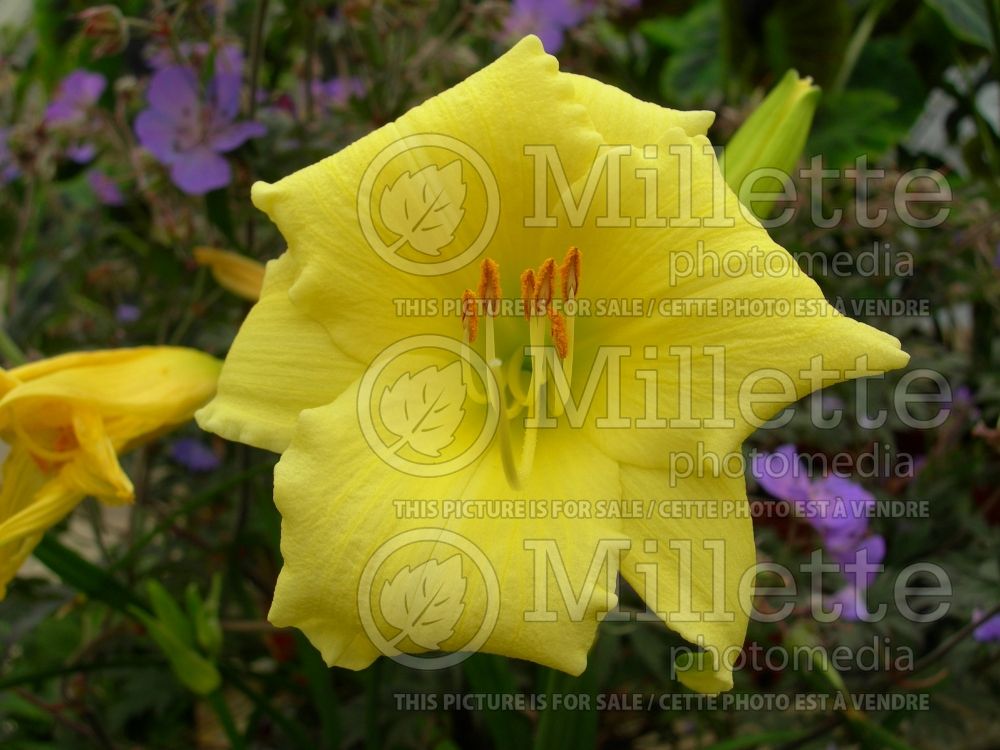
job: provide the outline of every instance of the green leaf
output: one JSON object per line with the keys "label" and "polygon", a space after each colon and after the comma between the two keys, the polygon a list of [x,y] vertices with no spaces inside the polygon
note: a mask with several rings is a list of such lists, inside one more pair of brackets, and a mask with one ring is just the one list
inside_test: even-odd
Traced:
{"label": "green leaf", "polygon": [[157,580],[148,580],[147,585],[147,592],[155,617],[187,647],[193,647],[193,629],[190,621],[168,591]]}
{"label": "green leaf", "polygon": [[228,198],[228,194],[225,187],[208,192],[205,197],[206,214],[209,220],[223,235],[235,248],[240,246],[235,233],[234,224]]}
{"label": "green leaf", "polygon": [[936,11],[942,18],[949,29],[956,37],[962,40],[992,50],[992,42],[990,36],[990,21],[986,5],[987,0],[925,0],[926,4]]}
{"label": "green leaf", "polygon": [[150,636],[166,656],[177,679],[195,694],[205,696],[215,691],[221,684],[221,677],[215,665],[197,653],[187,644],[182,641],[172,628],[137,607],[129,611],[134,617],[142,622]]}
{"label": "green leaf", "polygon": [[[492,693],[514,694],[518,691],[508,659],[488,654],[475,654],[462,663],[462,669],[472,691],[476,693]],[[531,738],[530,728],[524,715],[508,711],[494,711],[486,710],[481,712],[494,745],[499,750],[528,748]]]}
{"label": "green leaf", "polygon": [[851,8],[847,0],[813,0],[809,2],[779,2],[766,18],[764,24],[764,52],[771,68],[777,74],[794,67],[802,76],[811,76],[822,87],[826,88],[832,83],[840,67],[851,33]]}
{"label": "green leaf", "polygon": [[703,750],[743,750],[796,742],[808,736],[809,732],[802,730],[779,730],[743,736],[724,741],[708,746]]}
{"label": "green leaf", "polygon": [[46,535],[33,551],[34,556],[62,579],[68,585],[93,599],[101,601],[117,610],[125,612],[135,608],[146,607],[133,593],[105,571],[95,566],[61,544],[52,535]]}
{"label": "green leaf", "polygon": [[[596,747],[598,722],[596,706],[596,697],[606,679],[617,650],[617,641],[606,634],[599,634],[598,641],[588,658],[587,668],[578,678],[550,669],[542,670],[547,676],[545,692],[548,706],[541,712],[535,738],[535,750],[547,750],[569,748],[576,750],[585,750]],[[589,698],[589,706],[555,706],[555,699],[568,696]]]}
{"label": "green leaf", "polygon": [[899,106],[897,98],[883,91],[867,90],[848,90],[825,98],[818,114],[807,149],[810,155],[822,154],[826,168],[838,168],[853,163],[858,156],[865,154],[874,159],[896,144],[905,135],[907,128],[899,124],[893,117]]}
{"label": "green leaf", "polygon": [[693,106],[704,101],[721,86],[722,78],[721,32],[722,20],[719,2],[711,0],[697,5],[682,18],[666,16],[646,21],[639,25],[640,32],[652,43],[670,50],[671,54],[660,73],[661,96],[673,106]]}

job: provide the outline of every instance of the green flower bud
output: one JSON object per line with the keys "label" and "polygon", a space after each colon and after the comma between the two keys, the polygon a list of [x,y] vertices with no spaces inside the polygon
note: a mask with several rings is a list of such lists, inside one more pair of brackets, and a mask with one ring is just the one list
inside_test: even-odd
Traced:
{"label": "green flower bud", "polygon": [[725,149],[724,168],[726,182],[744,204],[760,216],[768,215],[774,200],[754,200],[752,208],[747,202],[748,192],[782,192],[788,179],[778,177],[776,172],[753,175],[756,169],[775,170],[787,176],[794,168],[804,148],[821,92],[812,82],[811,78],[800,78],[796,71],[790,70],[736,132]]}

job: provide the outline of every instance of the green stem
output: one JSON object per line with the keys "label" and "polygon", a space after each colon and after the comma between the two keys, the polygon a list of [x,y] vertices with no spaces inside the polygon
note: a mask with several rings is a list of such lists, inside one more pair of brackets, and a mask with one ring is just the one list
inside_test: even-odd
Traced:
{"label": "green stem", "polygon": [[243,750],[246,746],[243,738],[239,731],[221,690],[221,688],[211,693],[205,697],[206,701],[212,708],[216,714],[233,750]]}
{"label": "green stem", "polygon": [[862,18],[850,40],[844,55],[843,61],[835,79],[830,88],[830,94],[836,94],[842,92],[845,88],[865,46],[872,33],[880,15],[891,4],[892,0],[877,0],[869,8]]}
{"label": "green stem", "polygon": [[7,332],[4,327],[0,326],[0,353],[9,366],[15,366],[23,364],[27,361],[27,357]]}

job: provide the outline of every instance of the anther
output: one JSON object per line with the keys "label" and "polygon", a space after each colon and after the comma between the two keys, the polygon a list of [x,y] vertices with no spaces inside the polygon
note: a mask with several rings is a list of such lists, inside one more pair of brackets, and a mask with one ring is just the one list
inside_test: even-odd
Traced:
{"label": "anther", "polygon": [[500,282],[499,267],[496,261],[486,257],[481,264],[481,273],[478,288],[478,297],[485,302],[485,313],[494,317],[498,315],[500,310],[500,300],[502,295]]}
{"label": "anther", "polygon": [[577,295],[581,273],[581,258],[580,251],[575,246],[571,246],[568,250],[563,262],[559,268],[562,281],[563,300],[567,301],[571,299],[575,299]]}
{"label": "anther", "polygon": [[526,320],[530,320],[533,311],[536,288],[537,284],[535,274],[531,268],[523,271],[520,277],[521,289],[521,297],[524,307],[524,315]]}
{"label": "anther", "polygon": [[536,314],[542,315],[552,307],[554,280],[556,269],[555,261],[550,257],[539,267],[535,297],[536,303]]}

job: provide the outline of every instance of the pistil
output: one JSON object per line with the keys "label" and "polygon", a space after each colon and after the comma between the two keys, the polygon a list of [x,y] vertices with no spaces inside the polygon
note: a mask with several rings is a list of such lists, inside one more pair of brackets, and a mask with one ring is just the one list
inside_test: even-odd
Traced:
{"label": "pistil", "polygon": [[[520,275],[521,297],[528,326],[530,379],[527,391],[521,386],[520,373],[523,356],[517,351],[506,365],[496,356],[494,319],[501,309],[499,266],[490,258],[482,262],[479,284],[475,296],[468,288],[462,295],[463,344],[468,348],[480,337],[487,365],[497,384],[496,396],[487,396],[475,385],[469,361],[464,362],[464,371],[472,398],[496,414],[498,418],[498,442],[505,474],[510,486],[519,490],[532,471],[538,442],[538,427],[531,424],[548,405],[547,377],[546,320],[553,350],[561,361],[562,373],[571,383],[575,326],[574,310],[580,275],[580,252],[572,246],[559,267],[552,258],[545,260],[537,271],[528,268]],[[510,420],[517,416],[526,405],[529,411],[518,461],[515,457]],[[565,316],[556,308],[554,302],[557,271],[562,280],[562,299],[569,303]],[[563,404],[558,400],[553,406],[556,417],[563,413]],[[514,402],[508,408],[505,396],[509,386]]]}

